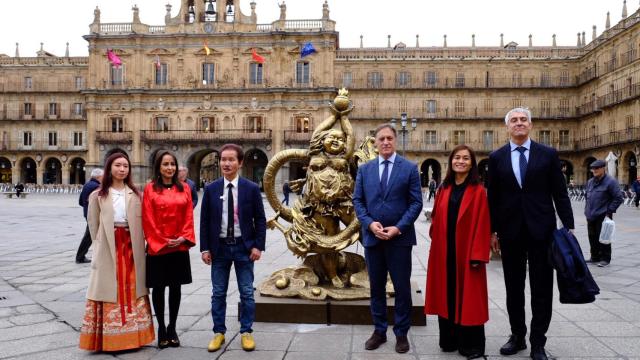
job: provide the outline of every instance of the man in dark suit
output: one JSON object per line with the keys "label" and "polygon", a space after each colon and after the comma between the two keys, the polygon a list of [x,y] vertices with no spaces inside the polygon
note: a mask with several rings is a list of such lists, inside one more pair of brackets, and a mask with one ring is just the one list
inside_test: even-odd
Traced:
{"label": "man in dark suit", "polygon": [[180,166],[179,170],[179,174],[178,176],[180,181],[185,182],[189,185],[191,192],[192,200],[192,204],[193,208],[195,208],[198,202],[198,194],[197,192],[198,190],[194,181],[188,178],[188,168],[184,166]]}
{"label": "man in dark suit", "polygon": [[260,259],[262,253],[265,249],[266,221],[261,192],[256,184],[239,176],[239,172],[243,159],[243,152],[240,146],[233,144],[227,144],[221,147],[220,164],[223,177],[206,186],[203,196],[201,208],[200,241],[203,262],[211,266],[212,290],[212,313],[214,337],[207,347],[210,352],[217,351],[225,341],[226,328],[225,324],[227,291],[231,265],[234,265],[241,300],[240,319],[241,347],[246,351],[255,350],[255,342],[252,335],[252,327],[255,316],[255,305],[253,289],[254,271],[254,262]]}
{"label": "man in dark suit", "polygon": [[410,350],[407,334],[410,327],[411,297],[411,257],[412,247],[417,244],[414,224],[422,208],[421,186],[417,166],[396,154],[396,131],[390,124],[382,124],[375,130],[375,141],[379,154],[377,158],[361,166],[358,170],[353,201],[357,216],[362,225],[363,242],[370,283],[371,311],[375,329],[372,335],[365,343],[366,350],[374,350],[386,341],[387,321],[386,287],[387,275],[389,273],[395,289],[395,324],[393,329],[396,336],[395,350],[399,353],[404,353]]}
{"label": "man in dark suit", "polygon": [[[87,214],[89,197],[91,193],[100,187],[104,171],[100,168],[92,169],[91,178],[83,187],[79,197],[79,205],[83,207],[83,212],[85,220],[87,219]],[[88,225],[87,226],[84,235],[78,248],[75,261],[79,264],[91,262],[85,257],[91,245],[92,241],[89,230]]]}
{"label": "man in dark suit", "polygon": [[529,265],[532,316],[530,337],[531,349],[530,355],[534,360],[547,359],[545,351],[546,335],[552,315],[553,269],[548,260],[548,253],[556,223],[556,211],[564,226],[570,230],[574,229],[574,218],[558,155],[556,150],[533,141],[528,137],[532,127],[531,112],[525,108],[515,108],[507,113],[505,121],[511,142],[489,154],[489,179],[488,194],[492,227],[492,247],[495,252],[501,252],[506,290],[507,309],[512,333],[508,341],[500,350],[501,355],[512,355],[526,348],[525,299],[524,295],[527,261]]}

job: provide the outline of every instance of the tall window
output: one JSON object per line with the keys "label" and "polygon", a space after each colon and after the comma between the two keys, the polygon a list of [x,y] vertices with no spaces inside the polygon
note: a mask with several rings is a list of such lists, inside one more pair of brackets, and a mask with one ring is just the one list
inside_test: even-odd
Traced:
{"label": "tall window", "polygon": [[84,81],[83,77],[80,76],[76,76],[74,79],[75,87],[77,89],[82,89],[84,86]]}
{"label": "tall window", "polygon": [[547,145],[551,145],[551,131],[549,130],[540,130],[538,133],[538,141],[543,144]]}
{"label": "tall window", "polygon": [[202,117],[201,120],[201,128],[203,132],[214,132],[215,130],[215,120],[214,118],[206,117]]}
{"label": "tall window", "polygon": [[465,74],[462,72],[457,72],[456,74],[455,83],[455,87],[460,88],[464,87],[465,85]]}
{"label": "tall window", "polygon": [[544,117],[549,117],[551,114],[551,103],[549,99],[544,99],[540,101],[540,112],[539,116]]}
{"label": "tall window", "polygon": [[28,89],[32,89],[33,87],[32,77],[25,77],[24,80],[24,88],[28,90]]}
{"label": "tall window", "polygon": [[160,117],[156,117],[156,130],[161,131],[169,131],[169,118],[167,117],[162,117],[158,116]]}
{"label": "tall window", "polygon": [[114,132],[123,132],[124,130],[124,122],[122,117],[112,117],[111,120],[111,131]]}
{"label": "tall window", "polygon": [[215,64],[211,63],[204,63],[202,66],[202,81],[203,85],[210,85],[214,84],[215,78]]}
{"label": "tall window", "polygon": [[410,86],[411,80],[411,74],[408,72],[403,71],[396,74],[396,85],[399,87],[406,87]]}
{"label": "tall window", "polygon": [[559,133],[559,146],[565,146],[563,147],[569,146],[570,139],[569,134],[569,130],[560,130]]}
{"label": "tall window", "polygon": [[249,116],[247,119],[247,130],[251,133],[263,133],[264,121],[262,116]]}
{"label": "tall window", "polygon": [[29,116],[33,115],[33,104],[31,103],[24,103],[23,112],[24,110],[24,115],[28,115]]}
{"label": "tall window", "polygon": [[250,66],[250,84],[255,85],[264,83],[263,82],[263,64],[257,63],[251,63]]}
{"label": "tall window", "polygon": [[111,66],[111,85],[122,85],[123,81],[124,65],[121,65],[117,67],[115,66]]}
{"label": "tall window", "polygon": [[484,99],[483,106],[483,110],[485,114],[489,114],[493,113],[494,110],[493,101],[492,99]]}
{"label": "tall window", "polygon": [[560,86],[568,86],[569,84],[569,73],[567,70],[563,70],[561,73],[560,78]]}
{"label": "tall window", "polygon": [[342,86],[345,88],[347,88],[351,87],[352,81],[352,73],[350,72],[343,72],[342,82]]}
{"label": "tall window", "polygon": [[380,72],[369,72],[367,75],[367,84],[369,88],[378,88],[382,87],[383,79],[382,73]]}
{"label": "tall window", "polygon": [[310,63],[305,61],[300,61],[296,63],[296,82],[299,84],[306,84],[310,83]]}
{"label": "tall window", "polygon": [[483,146],[485,150],[491,150],[493,149],[494,137],[494,131],[490,130],[486,130],[482,132],[482,140]]}
{"label": "tall window", "polygon": [[81,103],[74,103],[73,106],[73,115],[82,115],[83,111],[83,104]]}
{"label": "tall window", "polygon": [[464,130],[455,130],[453,133],[453,139],[454,145],[460,145],[465,143],[465,139],[466,133]]}
{"label": "tall window", "polygon": [[73,135],[73,146],[78,147],[82,147],[83,145],[83,132],[74,132]]}
{"label": "tall window", "polygon": [[426,108],[426,113],[432,117],[436,114],[437,110],[437,105],[436,100],[426,100],[426,104],[425,102]]}
{"label": "tall window", "polygon": [[23,145],[26,146],[32,146],[32,132],[30,131],[25,131],[23,134]]}
{"label": "tall window", "polygon": [[625,116],[625,121],[626,129],[631,129],[635,127],[635,124],[633,115],[629,115]]}
{"label": "tall window", "polygon": [[522,74],[518,72],[516,72],[512,74],[512,87],[522,87]]}
{"label": "tall window", "polygon": [[522,99],[517,98],[513,98],[515,99],[512,99],[512,107],[515,108],[519,107],[523,107],[523,104]]}
{"label": "tall window", "polygon": [[547,87],[551,86],[551,76],[549,72],[543,72],[541,73],[540,82],[540,86],[543,87]]}
{"label": "tall window", "polygon": [[427,130],[425,133],[425,143],[428,145],[436,145],[437,143],[437,132],[434,130]]}
{"label": "tall window", "polygon": [[299,117],[295,118],[295,129],[297,133],[308,133],[310,128],[309,119],[308,117]]}
{"label": "tall window", "polygon": [[425,83],[427,87],[434,87],[436,86],[438,81],[437,72],[433,71],[427,71],[425,74]]}
{"label": "tall window", "polygon": [[56,103],[49,103],[49,107],[48,114],[50,116],[54,116],[58,115],[58,104]]}
{"label": "tall window", "polygon": [[462,99],[458,100],[455,100],[455,113],[457,114],[461,114],[465,112],[465,107],[464,100],[460,100]]}
{"label": "tall window", "polygon": [[155,65],[155,84],[158,85],[167,85],[168,79],[168,64],[162,62],[159,66]]}
{"label": "tall window", "polygon": [[567,115],[569,112],[569,99],[565,99],[567,98],[563,99],[560,99],[559,104],[559,112],[563,115]]}
{"label": "tall window", "polygon": [[51,146],[56,146],[58,145],[57,140],[57,132],[53,131],[49,131],[51,132],[48,132],[48,145]]}

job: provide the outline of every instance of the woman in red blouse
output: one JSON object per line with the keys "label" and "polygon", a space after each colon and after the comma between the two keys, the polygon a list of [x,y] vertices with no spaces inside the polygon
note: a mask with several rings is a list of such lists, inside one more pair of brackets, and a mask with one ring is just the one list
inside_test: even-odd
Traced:
{"label": "woman in red blouse", "polygon": [[[180,342],[176,332],[176,322],[180,305],[182,284],[188,284],[192,282],[189,254],[188,249],[195,245],[194,223],[190,187],[186,184],[178,180],[178,165],[176,157],[168,151],[162,151],[157,156],[153,166],[154,175],[153,180],[145,187],[143,199],[142,214],[142,222],[147,245],[147,255],[146,260],[147,270],[146,283],[147,287],[152,289],[152,301],[158,324],[158,348],[165,348],[169,346],[180,347]],[[165,289],[169,286],[169,324],[165,327],[164,313],[165,301]]]}

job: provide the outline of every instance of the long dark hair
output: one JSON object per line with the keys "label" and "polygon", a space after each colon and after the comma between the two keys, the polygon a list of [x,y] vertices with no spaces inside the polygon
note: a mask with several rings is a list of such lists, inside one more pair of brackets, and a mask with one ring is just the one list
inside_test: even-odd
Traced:
{"label": "long dark hair", "polygon": [[467,145],[462,144],[455,147],[450,154],[448,160],[448,166],[446,175],[442,185],[444,188],[455,183],[455,173],[452,168],[453,168],[452,163],[453,158],[459,151],[466,150],[470,153],[471,161],[471,168],[467,176],[467,180],[469,184],[480,184],[480,179],[478,167],[475,153],[473,149]]}
{"label": "long dark hair", "polygon": [[157,192],[161,192],[164,190],[162,176],[160,170],[162,160],[165,155],[169,155],[173,158],[176,168],[176,170],[171,180],[173,185],[175,185],[180,192],[184,191],[182,183],[178,178],[179,168],[178,162],[176,156],[168,150],[166,150],[158,153],[156,156],[153,167],[154,176],[153,179],[153,189]]}
{"label": "long dark hair", "polygon": [[116,152],[108,157],[105,162],[103,179],[98,193],[100,197],[107,197],[109,190],[113,183],[112,169],[111,171],[112,164],[118,159],[123,158],[128,162],[129,168],[129,172],[124,180],[125,185],[127,185],[137,196],[141,196],[139,192],[132,180],[131,174],[132,170],[131,167],[131,163],[127,155],[120,152]]}

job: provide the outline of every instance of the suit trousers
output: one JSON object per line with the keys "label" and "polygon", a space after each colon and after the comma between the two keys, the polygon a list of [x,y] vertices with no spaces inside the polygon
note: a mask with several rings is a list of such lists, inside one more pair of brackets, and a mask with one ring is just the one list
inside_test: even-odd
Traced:
{"label": "suit trousers", "polygon": [[373,247],[365,247],[365,255],[370,283],[371,306],[370,307],[376,333],[386,334],[388,325],[387,316],[386,288],[387,274],[391,277],[395,292],[395,320],[393,330],[396,336],[406,336],[410,327],[410,317],[412,305],[411,292],[411,258],[412,246],[394,246],[393,240],[381,241]]}
{"label": "suit trousers", "polygon": [[89,230],[87,224],[85,232],[78,249],[77,251],[76,258],[77,261],[84,259],[92,243],[92,241]]}
{"label": "suit trousers", "polygon": [[606,215],[602,215],[593,220],[587,221],[588,239],[589,237],[591,259],[595,261],[604,261],[611,262],[611,244],[603,244],[599,242],[599,239],[603,221],[604,221]]}
{"label": "suit trousers", "polygon": [[527,266],[528,261],[532,316],[530,340],[531,346],[546,346],[546,335],[552,316],[553,286],[553,268],[548,259],[548,253],[550,245],[550,240],[541,241],[532,239],[525,225],[517,238],[500,240],[506,295],[507,310],[512,334],[524,337],[527,332],[525,320],[525,285]]}

